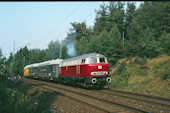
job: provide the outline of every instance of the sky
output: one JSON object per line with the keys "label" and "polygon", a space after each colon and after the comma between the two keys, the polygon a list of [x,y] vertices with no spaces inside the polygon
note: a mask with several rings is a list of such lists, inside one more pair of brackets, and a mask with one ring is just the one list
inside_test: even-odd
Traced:
{"label": "sky", "polygon": [[[15,48],[15,52],[26,45],[30,49],[37,48],[41,49],[45,49],[47,48],[49,43],[53,40],[53,41],[60,40],[58,41],[64,40],[71,27],[70,23],[77,22],[81,22],[85,21],[88,27],[89,26],[93,26],[94,24],[96,15],[95,10],[99,10],[100,6],[103,2],[95,1],[91,2],[90,1],[68,2],[64,1],[66,2],[0,2],[0,47],[4,56],[8,58],[10,54],[13,50]],[[138,8],[141,2],[135,2]],[[106,4],[108,4],[108,2],[104,2]]]}

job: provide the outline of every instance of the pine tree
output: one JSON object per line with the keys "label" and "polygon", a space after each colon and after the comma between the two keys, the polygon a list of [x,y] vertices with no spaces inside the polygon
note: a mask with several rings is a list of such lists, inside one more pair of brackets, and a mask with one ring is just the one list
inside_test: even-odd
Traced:
{"label": "pine tree", "polygon": [[[127,33],[128,38],[128,42],[125,43],[125,46],[127,46],[125,52],[126,50],[126,55],[129,56],[129,55],[136,56],[136,55],[144,57],[154,57],[158,55],[162,51],[157,51],[159,47],[156,47],[161,37],[164,32],[168,32],[169,28],[167,23],[168,7],[170,6],[165,4],[167,3],[157,2],[144,2],[144,4],[140,4],[142,5],[134,12],[134,16],[135,16],[132,22],[133,23],[130,23],[126,33]],[[143,48],[144,47],[146,48]]]}
{"label": "pine tree", "polygon": [[0,60],[2,57],[2,51],[0,47]]}
{"label": "pine tree", "polygon": [[134,3],[132,3],[134,2],[130,3],[128,1],[127,6],[125,18],[125,27],[124,32],[125,30],[124,34],[125,32],[125,39],[129,39],[129,37],[127,37],[127,33],[128,35],[127,31],[128,32],[127,30],[130,25],[132,22],[134,18],[134,13],[136,8]]}
{"label": "pine tree", "polygon": [[47,54],[50,59],[56,59],[60,57],[60,43],[57,39],[57,41],[51,41],[48,46],[48,49],[46,50]]}
{"label": "pine tree", "polygon": [[91,35],[90,40],[88,47],[88,52],[91,53],[100,53],[100,48],[101,44],[99,43],[101,43],[98,37],[99,36],[92,36]]}
{"label": "pine tree", "polygon": [[84,54],[88,53],[88,39],[84,36],[79,40],[81,41],[77,42],[77,51],[78,55]]}
{"label": "pine tree", "polygon": [[101,7],[99,8],[102,8],[95,12],[97,13],[96,16],[95,20],[94,27],[93,31],[95,35],[99,35],[105,28],[106,30],[107,24],[107,6],[104,4],[103,4],[99,6]]}
{"label": "pine tree", "polygon": [[114,60],[116,60],[123,57],[123,44],[122,40],[121,35],[118,28],[116,24],[112,27],[112,28],[110,32],[109,31],[109,36],[108,45],[109,43],[108,48],[109,46],[108,51],[108,58],[109,56],[112,63],[113,63],[117,62]]}
{"label": "pine tree", "polygon": [[110,2],[109,7],[108,5],[109,13],[107,21],[108,21],[107,24],[108,22],[107,27],[107,31],[110,32],[110,31],[115,24],[116,24],[119,30],[120,33],[121,31],[121,34],[124,30],[124,17],[125,15],[124,10],[124,6],[125,4],[121,2]]}
{"label": "pine tree", "polygon": [[71,26],[74,28],[70,30],[73,30],[70,32],[75,32],[76,34],[75,39],[79,41],[80,40],[82,36],[86,36],[87,38],[87,34],[90,34],[86,32],[90,30],[87,30],[87,26],[85,22],[79,23],[73,22],[75,23],[71,23]]}

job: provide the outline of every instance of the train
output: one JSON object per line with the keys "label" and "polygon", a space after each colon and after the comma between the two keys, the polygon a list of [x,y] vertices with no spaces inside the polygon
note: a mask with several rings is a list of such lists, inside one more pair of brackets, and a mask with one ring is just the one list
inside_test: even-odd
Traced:
{"label": "train", "polygon": [[60,82],[65,83],[69,83],[83,86],[90,87],[103,87],[111,82],[111,79],[109,73],[109,64],[106,57],[104,55],[97,53],[88,53],[90,54],[86,54],[70,58],[66,59],[57,59],[43,62],[39,63],[35,63],[24,67],[24,76],[30,78],[36,78],[46,80],[51,80]]}

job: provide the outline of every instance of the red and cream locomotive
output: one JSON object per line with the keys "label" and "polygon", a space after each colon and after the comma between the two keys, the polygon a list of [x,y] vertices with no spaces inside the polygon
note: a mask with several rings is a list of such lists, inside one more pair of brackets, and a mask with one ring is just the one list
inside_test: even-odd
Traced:
{"label": "red and cream locomotive", "polygon": [[71,58],[61,60],[61,59],[54,60],[43,62],[45,63],[38,63],[26,66],[24,69],[24,75],[27,76],[36,78],[40,78],[54,80],[60,81],[66,83],[74,83],[83,85],[88,86],[99,86],[103,87],[106,84],[111,82],[111,78],[109,76],[109,65],[107,59],[104,55],[96,53],[89,53],[91,54],[86,54]]}
{"label": "red and cream locomotive", "polygon": [[93,53],[89,54],[87,54],[79,56],[73,58],[65,59],[60,63],[59,70],[59,79],[65,81],[65,82],[70,81],[81,83],[83,83],[86,85],[95,85],[93,84],[104,85],[105,83],[109,83],[111,80],[109,76],[109,65],[105,56],[101,54]]}

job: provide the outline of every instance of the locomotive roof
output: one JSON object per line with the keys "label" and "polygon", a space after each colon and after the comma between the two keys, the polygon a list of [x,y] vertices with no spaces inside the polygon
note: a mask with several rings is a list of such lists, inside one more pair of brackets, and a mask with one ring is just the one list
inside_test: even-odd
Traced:
{"label": "locomotive roof", "polygon": [[31,64],[24,67],[25,68],[27,68],[36,67],[49,65],[58,64],[63,60],[61,59],[57,59],[55,60],[51,60],[43,62]]}
{"label": "locomotive roof", "polygon": [[84,59],[90,57],[106,57],[104,55],[97,53],[88,53],[90,54],[86,54],[74,57],[62,60],[64,61],[62,62],[70,61],[78,59]]}

